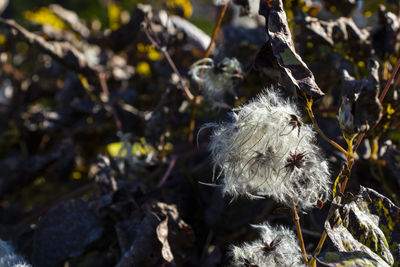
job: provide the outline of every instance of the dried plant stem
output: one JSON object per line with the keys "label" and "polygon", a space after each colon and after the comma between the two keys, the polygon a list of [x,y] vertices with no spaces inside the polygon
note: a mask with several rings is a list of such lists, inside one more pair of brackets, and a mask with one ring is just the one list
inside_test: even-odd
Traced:
{"label": "dried plant stem", "polygon": [[212,46],[215,40],[217,34],[222,22],[224,16],[229,5],[230,1],[227,1],[227,2],[222,9],[220,14],[216,25],[214,28],[211,39],[210,43],[207,49],[204,57],[206,58],[210,56]]}
{"label": "dried plant stem", "polygon": [[193,143],[194,138],[195,124],[196,126],[195,119],[196,107],[196,103],[198,100],[198,94],[196,93],[194,97],[193,105],[192,106],[190,115],[189,130],[188,142],[191,143]]}
{"label": "dried plant stem", "polygon": [[177,153],[170,156],[168,167],[166,171],[162,177],[157,187],[159,188],[163,186],[167,180],[169,176],[173,170],[178,160],[185,157],[189,157],[193,155],[206,149],[208,145],[209,144],[203,143],[186,151]]}
{"label": "dried plant stem", "polygon": [[[347,186],[348,181],[350,177],[351,170],[354,162],[354,153],[357,149],[365,136],[365,131],[358,136],[355,146],[353,144],[354,138],[348,140],[346,139],[348,146],[348,150],[346,155],[349,173],[345,178],[341,185],[341,193],[344,193]],[[398,71],[400,67],[400,58],[397,62],[394,70],[386,84],[378,100],[382,103],[384,98]],[[325,230],[324,230],[321,237],[316,249],[315,250],[312,258],[310,261],[310,266],[316,266],[316,258],[319,254],[325,241],[327,234]],[[395,85],[399,81],[400,74],[396,80]]]}
{"label": "dried plant stem", "polygon": [[300,225],[299,218],[294,200],[292,198],[292,208],[293,216],[296,227],[298,237],[300,245],[304,259],[305,263],[309,264],[308,263],[308,259],[307,258],[305,246],[302,234]]}
{"label": "dried plant stem", "polygon": [[312,99],[307,99],[309,98],[305,95],[307,103],[306,108],[309,116],[316,130],[323,139],[324,139],[333,146],[339,150],[347,157],[348,155],[346,150],[334,141],[329,138],[323,133],[318,124],[316,120],[312,110],[312,106],[313,102]]}
{"label": "dried plant stem", "polygon": [[317,246],[311,259],[309,263],[310,266],[316,266],[316,258],[319,254],[320,253],[327,236],[327,234],[326,230],[324,230]]}
{"label": "dried plant stem", "polygon": [[[216,36],[220,27],[224,16],[229,5],[230,1],[227,1],[227,2],[222,9],[217,22],[214,28],[211,38],[210,42],[205,53],[204,58],[208,58],[210,55],[213,43],[214,43]],[[189,127],[189,132],[188,143],[192,143],[194,139],[195,121],[196,105],[198,102],[198,93],[196,92],[192,101],[194,103],[193,104],[191,112],[191,117]],[[204,71],[204,70],[205,69],[201,70],[200,75],[202,75]]]}
{"label": "dried plant stem", "polygon": [[114,105],[115,104],[111,102],[110,94],[107,83],[105,73],[99,73],[98,76],[103,93],[105,94],[107,98],[107,102],[108,102],[111,108],[112,113],[118,130],[118,135],[122,135],[123,131],[122,126],[122,122],[119,117],[116,109]]}
{"label": "dried plant stem", "polygon": [[341,191],[342,195],[344,193],[349,179],[351,174],[351,170],[354,162],[354,156],[353,143],[354,139],[356,136],[352,137],[354,138],[348,139],[345,138],[348,145],[347,165],[347,167],[349,171],[341,185]]}
{"label": "dried plant stem", "polygon": [[380,100],[381,104],[386,94],[398,71],[400,66],[400,57],[399,59],[396,63],[395,69],[394,70],[385,86],[385,87],[381,94],[379,98],[379,102]]}
{"label": "dried plant stem", "polygon": [[[186,85],[183,79],[174,62],[168,52],[166,47],[158,43],[149,31],[146,26],[143,27],[145,35],[148,39],[157,50],[161,51],[163,55],[176,75],[178,76],[179,82],[187,98],[192,101],[194,97],[187,86]],[[148,23],[147,25],[151,28],[151,25]]]}

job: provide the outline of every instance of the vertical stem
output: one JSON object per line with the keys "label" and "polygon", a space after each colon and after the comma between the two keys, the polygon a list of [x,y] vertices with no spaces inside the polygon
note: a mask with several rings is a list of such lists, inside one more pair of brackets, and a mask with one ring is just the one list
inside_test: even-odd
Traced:
{"label": "vertical stem", "polygon": [[[220,27],[224,16],[226,12],[230,2],[230,0],[224,5],[224,6],[220,14],[217,22],[214,28],[211,38],[210,42],[205,53],[204,58],[208,58],[210,55],[213,43],[214,43],[216,36]],[[190,116],[191,116],[189,127],[189,133],[188,142],[192,144],[194,137],[195,123],[195,119],[196,105],[198,101],[198,95],[196,92],[193,99],[193,104]],[[204,69],[201,73],[202,75],[203,73]]]}
{"label": "vertical stem", "polygon": [[294,200],[292,199],[292,208],[294,220],[296,227],[297,233],[299,240],[300,245],[303,255],[305,263],[309,264],[308,263],[308,259],[307,258],[305,246],[302,234],[300,225],[299,218]]}
{"label": "vertical stem", "polygon": [[377,137],[374,137],[371,143],[371,152],[370,159],[378,160],[376,159],[378,159],[379,143],[378,143],[380,136],[375,136]]}
{"label": "vertical stem", "polygon": [[[163,55],[166,59],[172,69],[179,79],[179,83],[180,83],[182,87],[186,97],[190,100],[193,100],[194,98],[189,89],[186,85],[174,62],[168,52],[166,48],[156,41],[145,26],[143,29],[146,36],[155,48],[161,51]],[[151,31],[151,24],[149,24],[150,29]],[[155,37],[157,37],[156,34]]]}
{"label": "vertical stem", "polygon": [[103,93],[106,95],[108,104],[110,105],[113,116],[118,130],[118,135],[123,134],[122,123],[119,117],[116,109],[114,104],[112,103],[110,98],[110,94],[106,80],[106,78],[105,73],[99,73],[98,76]]}
{"label": "vertical stem", "polygon": [[389,62],[390,61],[386,60],[383,62],[383,66],[382,77],[384,80],[387,80],[388,74],[388,68]]}
{"label": "vertical stem", "polygon": [[315,250],[311,260],[310,261],[309,265],[312,266],[316,266],[316,258],[319,254],[321,251],[323,245],[326,239],[327,235],[327,234],[326,230],[324,230],[317,246]]}
{"label": "vertical stem", "polygon": [[217,34],[222,22],[224,16],[229,5],[230,1],[230,0],[224,5],[224,6],[222,10],[221,11],[219,18],[215,27],[212,34],[210,43],[207,49],[204,57],[206,58],[210,56],[212,46],[215,40]]}
{"label": "vertical stem", "polygon": [[394,69],[393,73],[392,73],[390,78],[386,84],[386,85],[379,98],[379,102],[380,100],[381,104],[386,94],[398,71],[400,66],[400,57],[396,63],[395,69]]}

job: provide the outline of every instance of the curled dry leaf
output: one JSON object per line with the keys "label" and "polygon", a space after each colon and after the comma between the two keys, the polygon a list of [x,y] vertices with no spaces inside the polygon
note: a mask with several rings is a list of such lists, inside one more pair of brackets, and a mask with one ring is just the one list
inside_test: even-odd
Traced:
{"label": "curled dry leaf", "polygon": [[194,233],[190,226],[180,218],[180,216],[176,206],[167,204],[165,203],[159,202],[153,205],[153,209],[157,214],[160,218],[165,218],[157,227],[157,234],[158,240],[162,243],[162,247],[161,252],[163,257],[166,261],[170,262],[174,261],[177,266],[181,266],[185,261],[185,259],[194,245],[195,238]]}
{"label": "curled dry leaf", "polygon": [[335,252],[330,251],[324,253],[317,261],[322,265],[320,266],[335,267],[361,266],[389,266],[378,262],[372,257],[367,253],[361,251],[345,252],[339,252],[335,251]]}
{"label": "curled dry leaf", "polygon": [[382,106],[378,98],[379,88],[380,90],[378,72],[379,64],[376,60],[370,59],[368,64],[369,72],[369,79],[364,79],[359,81],[349,75],[346,70],[343,70],[342,80],[343,88],[343,94],[341,107],[339,113],[339,122],[345,136],[351,136],[357,133],[365,132],[373,128],[380,120],[382,116]]}
{"label": "curled dry leaf", "polygon": [[301,27],[301,34],[298,35],[299,40],[303,42],[311,42],[314,44],[328,45],[333,47],[343,43],[350,50],[352,58],[356,56],[360,58],[371,57],[374,52],[372,46],[370,32],[365,29],[360,29],[354,22],[353,18],[341,17],[339,19],[330,21],[324,21],[314,17],[307,16],[302,19],[296,21]]}
{"label": "curled dry leaf", "polygon": [[378,29],[374,32],[373,37],[373,43],[374,47],[379,54],[386,58],[389,54],[398,53],[400,46],[399,42],[400,24],[400,18],[395,14],[387,10],[386,6],[380,5],[378,13]]}
{"label": "curled dry leaf", "polygon": [[158,225],[156,229],[157,236],[159,241],[161,242],[162,246],[161,252],[162,256],[166,261],[170,263],[173,262],[174,258],[173,254],[172,253],[171,248],[168,241],[168,217]]}
{"label": "curled dry leaf", "polygon": [[[324,94],[318,86],[315,81],[314,75],[307,66],[300,56],[296,51],[283,6],[282,0],[274,0],[270,1],[260,1],[260,5],[259,14],[265,17],[266,21],[266,31],[268,40],[257,56],[255,63],[255,67],[258,68],[263,66],[263,64],[270,64],[276,69],[275,65],[272,61],[276,62],[280,69],[284,75],[278,82],[283,83],[284,86],[292,87],[293,85],[298,89],[302,91],[312,98],[316,99],[324,95]],[[267,63],[261,63],[258,61],[264,61],[266,60],[271,62]]]}

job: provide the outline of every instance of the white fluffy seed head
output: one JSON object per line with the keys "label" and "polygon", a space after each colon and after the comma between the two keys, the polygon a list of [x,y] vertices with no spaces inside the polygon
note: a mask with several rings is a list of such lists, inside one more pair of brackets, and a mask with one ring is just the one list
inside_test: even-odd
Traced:
{"label": "white fluffy seed head", "polygon": [[223,100],[225,94],[228,93],[235,95],[234,88],[234,78],[240,76],[242,72],[241,66],[239,62],[236,58],[225,58],[220,62],[216,66],[213,60],[209,58],[205,58],[194,63],[191,67],[189,73],[194,81],[196,81],[200,86],[202,94],[213,106],[218,106]]}
{"label": "white fluffy seed head", "polygon": [[255,100],[235,110],[231,115],[231,122],[219,124],[205,125],[214,127],[209,148],[214,162],[214,170],[220,169],[219,173],[213,175],[218,178],[223,175],[223,192],[233,196],[246,195],[250,197],[259,196],[269,196],[280,202],[290,206],[293,198],[297,207],[304,210],[313,207],[318,200],[325,201],[329,195],[330,181],[327,161],[322,157],[320,149],[313,142],[315,134],[311,127],[300,122],[301,117],[295,105],[281,98],[280,94],[268,89]]}
{"label": "white fluffy seed head", "polygon": [[252,225],[260,230],[261,237],[258,239],[250,243],[245,243],[239,246],[232,246],[230,252],[232,259],[233,266],[255,266],[262,267],[281,266],[285,267],[292,266],[301,266],[299,267],[307,266],[304,262],[297,239],[292,231],[282,226],[276,227],[272,227],[267,223],[259,225]]}
{"label": "white fluffy seed head", "polygon": [[20,256],[15,253],[14,250],[11,245],[10,245],[6,242],[0,239],[0,266],[3,267],[31,267],[31,265],[25,262],[25,260]]}

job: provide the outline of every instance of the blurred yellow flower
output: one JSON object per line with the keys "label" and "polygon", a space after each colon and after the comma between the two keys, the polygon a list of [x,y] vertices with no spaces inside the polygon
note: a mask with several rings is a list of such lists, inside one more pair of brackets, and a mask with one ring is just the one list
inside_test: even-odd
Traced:
{"label": "blurred yellow flower", "polygon": [[176,9],[181,8],[183,11],[183,16],[187,19],[191,17],[193,12],[193,9],[190,0],[167,0],[166,2],[166,6],[171,9]]}
{"label": "blurred yellow flower", "polygon": [[139,62],[136,67],[136,72],[140,75],[146,76],[150,76],[151,74],[151,70],[150,66],[147,62],[143,61],[141,62]]}
{"label": "blurred yellow flower", "polygon": [[110,3],[107,7],[108,9],[108,13],[109,25],[110,29],[114,31],[118,29],[121,25],[121,16],[122,8],[118,5],[114,3]]}
{"label": "blurred yellow flower", "polygon": [[42,7],[35,11],[25,11],[23,14],[24,18],[30,21],[35,23],[48,25],[56,29],[61,30],[69,30],[70,28],[60,17],[55,14],[47,7]]}

